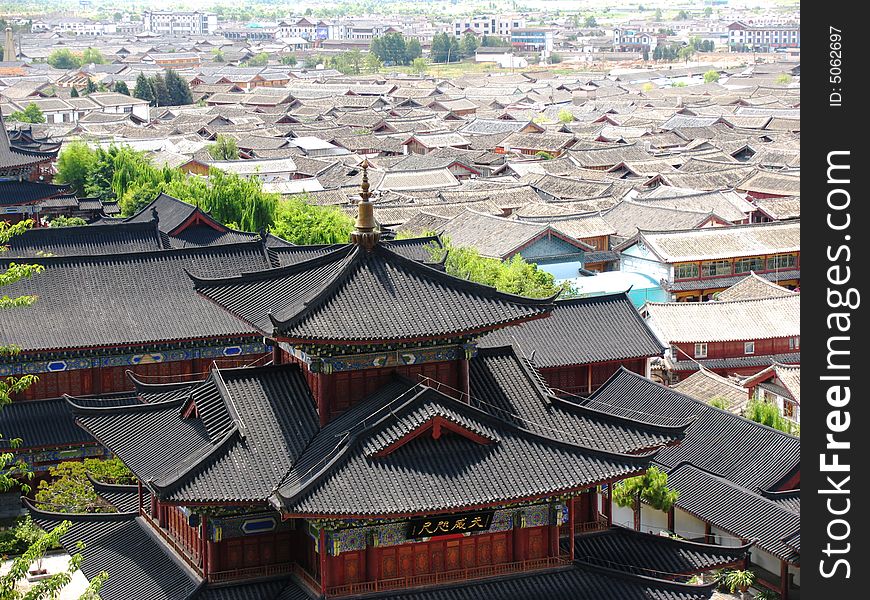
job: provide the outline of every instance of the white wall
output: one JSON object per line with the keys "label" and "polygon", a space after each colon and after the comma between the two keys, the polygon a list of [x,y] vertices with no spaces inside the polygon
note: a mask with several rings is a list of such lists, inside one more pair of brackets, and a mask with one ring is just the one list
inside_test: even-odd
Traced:
{"label": "white wall", "polygon": [[679,508],[675,508],[675,521],[674,525],[676,534],[688,539],[693,539],[697,540],[703,538],[705,530],[705,522]]}

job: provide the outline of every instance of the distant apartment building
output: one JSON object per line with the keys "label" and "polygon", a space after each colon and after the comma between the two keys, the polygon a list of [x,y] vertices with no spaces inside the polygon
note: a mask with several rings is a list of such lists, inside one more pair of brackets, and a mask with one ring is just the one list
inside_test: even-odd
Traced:
{"label": "distant apartment building", "polygon": [[278,27],[277,36],[282,39],[291,38],[300,38],[311,41],[317,39],[318,29],[318,23],[303,17],[301,18],[294,18],[282,20],[278,23]]}
{"label": "distant apartment building", "polygon": [[554,43],[554,31],[550,29],[540,28],[528,28],[524,27],[512,30],[510,37],[511,45],[521,50],[528,51],[539,51],[548,54],[553,51]]}
{"label": "distant apartment building", "polygon": [[640,52],[652,50],[657,44],[657,36],[650,32],[640,30],[633,28],[614,28],[613,33],[613,47],[615,51],[626,52]]}
{"label": "distant apartment building", "polygon": [[761,52],[770,52],[782,48],[800,48],[800,26],[796,24],[772,24],[758,25],[740,21],[736,21],[728,26],[728,35],[729,49],[751,49]]}
{"label": "distant apartment building", "polygon": [[118,31],[115,22],[102,22],[85,18],[67,17],[62,18],[50,18],[34,20],[31,27],[32,33],[38,33],[51,31],[60,33],[71,34],[77,36],[100,36],[114,34]]}
{"label": "distant apartment building", "polygon": [[143,16],[144,30],[163,35],[175,36],[180,35],[206,35],[215,33],[217,29],[217,15],[198,11],[144,11]]}
{"label": "distant apartment building", "polygon": [[484,15],[480,16],[459,18],[453,22],[453,32],[456,37],[460,37],[465,33],[470,31],[478,35],[498,36],[506,38],[510,37],[513,31],[517,29],[526,27],[526,21],[525,17],[514,15]]}

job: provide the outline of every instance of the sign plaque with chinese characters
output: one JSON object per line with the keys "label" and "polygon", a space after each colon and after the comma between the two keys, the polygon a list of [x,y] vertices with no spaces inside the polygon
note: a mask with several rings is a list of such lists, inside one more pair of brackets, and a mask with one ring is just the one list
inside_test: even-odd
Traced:
{"label": "sign plaque with chinese characters", "polygon": [[408,522],[406,537],[413,539],[488,530],[492,522],[494,511],[435,516],[413,519]]}

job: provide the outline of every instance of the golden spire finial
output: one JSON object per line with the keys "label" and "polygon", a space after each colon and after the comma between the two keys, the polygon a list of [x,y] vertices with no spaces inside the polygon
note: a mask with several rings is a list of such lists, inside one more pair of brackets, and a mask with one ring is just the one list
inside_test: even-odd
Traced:
{"label": "golden spire finial", "polygon": [[374,217],[373,205],[370,201],[371,195],[367,172],[370,164],[366,158],[360,165],[363,171],[362,179],[360,187],[360,196],[361,200],[358,204],[358,215],[355,224],[355,228],[351,235],[351,242],[363,246],[366,250],[370,250],[378,243],[380,233],[377,229],[377,224]]}

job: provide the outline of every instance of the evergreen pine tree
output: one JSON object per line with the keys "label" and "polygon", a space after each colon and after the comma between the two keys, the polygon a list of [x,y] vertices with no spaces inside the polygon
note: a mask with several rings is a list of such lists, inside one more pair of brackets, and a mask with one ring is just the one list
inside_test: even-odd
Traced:
{"label": "evergreen pine tree", "polygon": [[137,78],[135,87],[133,92],[133,96],[139,99],[148,101],[152,106],[155,100],[153,90],[151,83],[143,73],[140,73]]}

